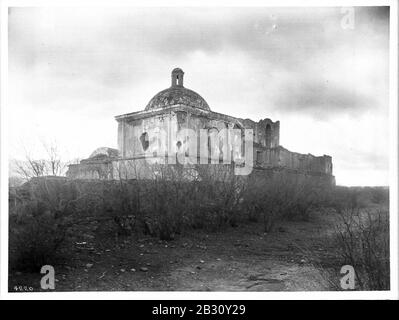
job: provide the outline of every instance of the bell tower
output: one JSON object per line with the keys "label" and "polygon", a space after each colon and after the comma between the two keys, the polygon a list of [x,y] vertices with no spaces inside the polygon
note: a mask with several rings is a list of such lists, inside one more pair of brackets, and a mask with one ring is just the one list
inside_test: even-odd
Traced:
{"label": "bell tower", "polygon": [[184,74],[183,70],[179,68],[174,68],[171,74],[171,85],[172,87],[179,86],[183,87],[183,80]]}

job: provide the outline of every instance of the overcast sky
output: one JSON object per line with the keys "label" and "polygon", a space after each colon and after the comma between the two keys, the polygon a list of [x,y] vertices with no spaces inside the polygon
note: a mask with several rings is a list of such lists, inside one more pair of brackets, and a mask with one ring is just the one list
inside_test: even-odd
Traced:
{"label": "overcast sky", "polygon": [[333,156],[334,174],[339,185],[388,185],[388,105],[389,11],[382,7],[355,8],[354,27],[344,29],[341,23],[345,14],[338,8],[124,8],[14,8],[9,11],[9,149],[11,158],[22,159],[27,150],[33,157],[44,157],[42,143],[57,143],[64,159],[87,158],[94,149],[102,146],[117,147],[117,125],[114,116],[144,109],[149,100],[159,91],[170,86],[170,71],[178,66],[185,71],[185,86],[201,94],[209,104],[211,110],[242,118],[280,120],[280,144],[292,151],[317,155],[327,154]]}

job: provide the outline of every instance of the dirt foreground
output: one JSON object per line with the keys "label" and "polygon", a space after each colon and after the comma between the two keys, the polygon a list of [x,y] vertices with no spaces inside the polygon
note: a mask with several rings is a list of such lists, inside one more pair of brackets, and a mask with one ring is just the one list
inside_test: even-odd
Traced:
{"label": "dirt foreground", "polygon": [[[231,227],[213,233],[200,230],[178,237],[172,241],[160,241],[152,237],[105,239],[95,232],[83,232],[76,236],[73,246],[69,248],[71,258],[61,265],[55,265],[55,291],[235,291],[304,291],[315,290],[319,291],[334,290],[321,265],[338,279],[340,266],[335,266],[331,253],[331,248],[326,247],[325,237],[329,234],[334,222],[334,216],[321,214],[311,218],[311,222],[286,222],[269,234],[263,232],[262,223],[249,223],[235,228]],[[42,275],[38,273],[11,273],[9,280],[9,291],[40,291],[40,280]],[[307,254],[310,252],[317,252],[318,261],[314,255]]]}

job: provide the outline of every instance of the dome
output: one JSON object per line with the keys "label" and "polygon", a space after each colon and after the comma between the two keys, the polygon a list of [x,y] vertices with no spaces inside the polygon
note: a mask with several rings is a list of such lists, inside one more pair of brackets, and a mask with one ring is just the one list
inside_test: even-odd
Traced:
{"label": "dome", "polygon": [[100,147],[93,151],[89,158],[89,159],[98,158],[114,158],[118,157],[119,153],[120,152],[116,149],[107,147]]}
{"label": "dome", "polygon": [[147,105],[145,109],[147,111],[152,109],[163,108],[174,105],[179,104],[183,104],[189,106],[198,108],[204,110],[211,111],[206,101],[197,93],[191,90],[187,89],[183,87],[171,87],[160,92],[153,97]]}
{"label": "dome", "polygon": [[172,74],[175,73],[179,73],[177,72],[182,73],[184,74],[183,70],[180,68],[176,68],[172,70]]}
{"label": "dome", "polygon": [[145,109],[147,111],[154,109],[163,108],[174,105],[179,104],[187,105],[188,106],[198,108],[203,110],[210,111],[210,109],[206,101],[197,93],[183,86],[183,78],[184,74],[183,70],[179,68],[175,68],[172,72],[172,83],[171,87],[162,91],[158,93],[150,100]]}

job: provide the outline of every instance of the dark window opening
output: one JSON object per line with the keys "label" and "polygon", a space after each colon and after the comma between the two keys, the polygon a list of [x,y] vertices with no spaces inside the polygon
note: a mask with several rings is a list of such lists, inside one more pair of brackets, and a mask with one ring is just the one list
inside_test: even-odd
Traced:
{"label": "dark window opening", "polygon": [[141,134],[140,139],[141,144],[144,151],[146,151],[148,149],[149,145],[149,139],[148,134],[147,132],[143,132],[145,133]]}
{"label": "dark window opening", "polygon": [[266,142],[265,144],[267,148],[271,148],[271,128],[270,124],[267,124],[266,127],[266,137],[265,142]]}

